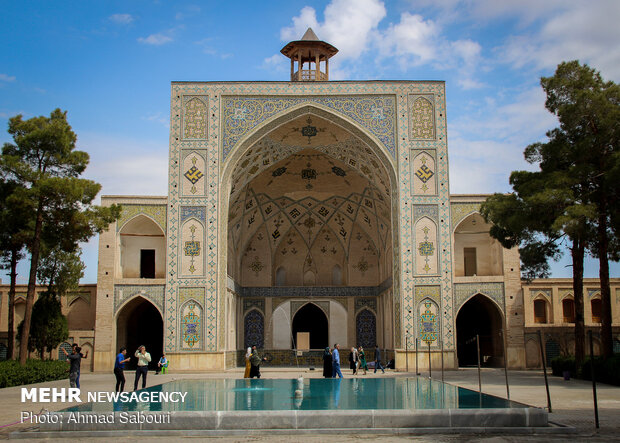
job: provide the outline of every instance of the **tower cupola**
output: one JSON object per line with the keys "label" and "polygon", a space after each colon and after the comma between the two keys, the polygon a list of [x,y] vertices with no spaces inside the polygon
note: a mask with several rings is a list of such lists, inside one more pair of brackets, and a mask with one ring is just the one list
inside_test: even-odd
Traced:
{"label": "tower cupola", "polygon": [[291,59],[291,81],[329,81],[329,59],[337,53],[338,49],[326,42],[320,40],[311,28],[308,28],[301,40],[289,42],[285,47],[281,49],[281,53]]}

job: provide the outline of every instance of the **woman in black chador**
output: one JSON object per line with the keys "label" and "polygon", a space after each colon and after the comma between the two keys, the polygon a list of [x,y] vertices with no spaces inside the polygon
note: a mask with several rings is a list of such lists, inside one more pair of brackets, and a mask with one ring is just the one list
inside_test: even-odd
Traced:
{"label": "woman in black chador", "polygon": [[332,376],[332,357],[331,352],[329,347],[326,347],[324,351],[323,358],[323,376],[326,378],[331,378]]}

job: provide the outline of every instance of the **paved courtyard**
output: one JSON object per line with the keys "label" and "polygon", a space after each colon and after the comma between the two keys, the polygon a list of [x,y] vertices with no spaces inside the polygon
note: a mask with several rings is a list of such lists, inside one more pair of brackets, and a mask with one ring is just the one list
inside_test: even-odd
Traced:
{"label": "paved courtyard", "polygon": [[[478,441],[501,442],[532,441],[620,441],[620,387],[599,384],[597,388],[601,429],[595,431],[591,382],[576,380],[565,381],[558,377],[549,376],[549,380],[553,412],[548,416],[551,422],[574,427],[577,433],[538,435],[475,434],[457,435],[388,435],[366,434],[277,435],[230,437],[189,437],[192,441],[213,440],[230,442],[265,441],[287,442],[296,441],[310,442],[376,440],[387,441]],[[6,439],[13,430],[29,428],[26,424],[9,425],[19,421],[21,410],[33,410],[38,413],[42,408],[58,410],[71,405],[66,403],[29,403],[27,408],[20,401],[20,387],[0,389],[3,406],[0,410],[0,438]],[[546,407],[547,402],[542,371],[509,371],[510,395],[511,400],[539,407]],[[173,373],[165,375],[156,375],[149,373],[148,386],[178,379],[242,378],[242,369],[235,369],[222,373]],[[482,372],[482,392],[506,398],[506,390],[503,370],[485,368]],[[113,390],[115,381],[113,374],[86,373],[81,376],[82,392]],[[461,369],[457,371],[445,371],[444,378],[446,382],[474,390],[478,390],[478,378],[476,369]],[[266,367],[262,370],[263,378],[295,378],[302,374],[306,378],[321,378],[321,371],[316,370]],[[399,377],[416,376],[411,373],[389,371],[385,374],[369,372],[365,377]],[[47,387],[68,387],[68,379],[39,385]],[[148,440],[161,441],[181,440],[185,438],[168,436],[164,437],[149,436]],[[131,389],[133,381],[133,372],[127,371],[127,388]],[[441,371],[433,371],[433,379],[441,380]],[[92,438],[79,441],[104,441],[105,439]],[[428,377],[428,372],[422,372],[420,377]],[[345,377],[351,377],[350,371],[345,371]]]}

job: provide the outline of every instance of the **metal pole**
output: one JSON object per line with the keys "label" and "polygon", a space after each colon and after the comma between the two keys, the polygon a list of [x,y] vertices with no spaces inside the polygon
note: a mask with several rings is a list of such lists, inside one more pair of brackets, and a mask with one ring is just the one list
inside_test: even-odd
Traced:
{"label": "metal pole", "polygon": [[599,423],[598,408],[597,395],[595,375],[594,362],[593,341],[593,337],[592,330],[589,331],[590,356],[591,376],[592,380],[593,396],[594,407],[595,419],[595,423],[596,429],[599,429]]}
{"label": "metal pole", "polygon": [[542,334],[540,330],[538,330],[539,342],[541,354],[541,358],[542,362],[544,376],[546,391],[547,396],[548,410],[551,414],[552,410],[551,401],[548,382],[546,370],[545,354],[543,349],[543,345]]}
{"label": "metal pole", "polygon": [[480,354],[479,337],[478,333],[476,336],[477,354],[477,361],[478,373],[479,389],[479,393],[481,393],[481,373]]}
{"label": "metal pole", "polygon": [[443,339],[441,342],[441,376],[442,384],[444,381],[444,357],[443,353],[444,349],[443,344]]}
{"label": "metal pole", "polygon": [[508,358],[507,353],[507,347],[506,342],[507,338],[505,332],[504,334],[505,328],[504,331],[500,330],[500,335],[502,336],[502,340],[504,360],[504,366],[505,378],[507,397],[508,401],[510,399],[510,395],[508,378],[507,359]]}
{"label": "metal pole", "polygon": [[408,332],[407,330],[406,337],[406,372],[409,372],[408,363]]}
{"label": "metal pole", "polygon": [[416,367],[416,375],[420,375],[420,373],[418,367],[418,338],[416,338],[415,345],[415,349]]}
{"label": "metal pole", "polygon": [[429,372],[429,379],[433,378],[432,377],[432,372],[431,353],[431,346],[430,341],[427,342],[428,346],[428,354]]}

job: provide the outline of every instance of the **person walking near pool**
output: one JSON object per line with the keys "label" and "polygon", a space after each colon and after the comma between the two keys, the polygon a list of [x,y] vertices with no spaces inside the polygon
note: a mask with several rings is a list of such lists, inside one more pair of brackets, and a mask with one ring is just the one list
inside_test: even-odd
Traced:
{"label": "person walking near pool", "polygon": [[148,365],[151,361],[151,357],[150,353],[146,352],[145,346],[143,345],[136,350],[135,355],[138,359],[134,384],[134,391],[137,391],[138,383],[141,376],[142,378],[142,389],[146,388],[146,383],[148,371]]}
{"label": "person walking near pool", "polygon": [[251,368],[250,371],[250,379],[256,376],[259,380],[261,376],[260,371],[260,364],[264,361],[266,361],[266,358],[261,358],[259,355],[255,345],[252,348],[252,353],[250,357]]}
{"label": "person walking near pool", "polygon": [[68,355],[66,351],[62,347],[61,349],[69,361],[70,363],[69,375],[70,387],[75,389],[77,386],[77,379],[79,375],[80,370],[81,358],[87,358],[88,352],[87,350],[85,355],[81,355],[81,347],[77,346],[73,348],[72,354]]}
{"label": "person walking near pool", "polygon": [[368,368],[367,363],[365,358],[365,354],[362,346],[359,346],[358,352],[359,364],[359,369],[361,369],[364,371],[364,375],[366,375]]}
{"label": "person walking near pool", "polygon": [[336,378],[336,374],[337,375],[341,378],[343,378],[340,367],[339,345],[340,344],[336,343],[332,352],[332,378]]}
{"label": "person walking near pool", "polygon": [[375,360],[374,373],[376,373],[377,369],[381,369],[383,374],[385,371],[382,365],[381,364],[381,351],[379,347],[380,346],[376,346],[375,351]]}
{"label": "person walking near pool", "polygon": [[246,351],[245,358],[246,363],[245,367],[244,378],[249,378],[250,376],[251,367],[250,358],[252,354],[252,348],[248,347]]}
{"label": "person walking near pool", "polygon": [[356,347],[352,347],[349,356],[350,369],[352,369],[352,375],[355,375],[357,371],[358,355]]}
{"label": "person walking near pool", "polygon": [[332,378],[332,355],[329,347],[326,347],[324,351],[323,358],[323,374],[324,378]]}
{"label": "person walking near pool", "polygon": [[116,357],[114,368],[114,372],[116,379],[116,385],[115,392],[123,392],[126,380],[124,374],[124,366],[126,362],[130,361],[130,357],[126,357],[127,352],[124,346],[120,348],[119,353]]}

